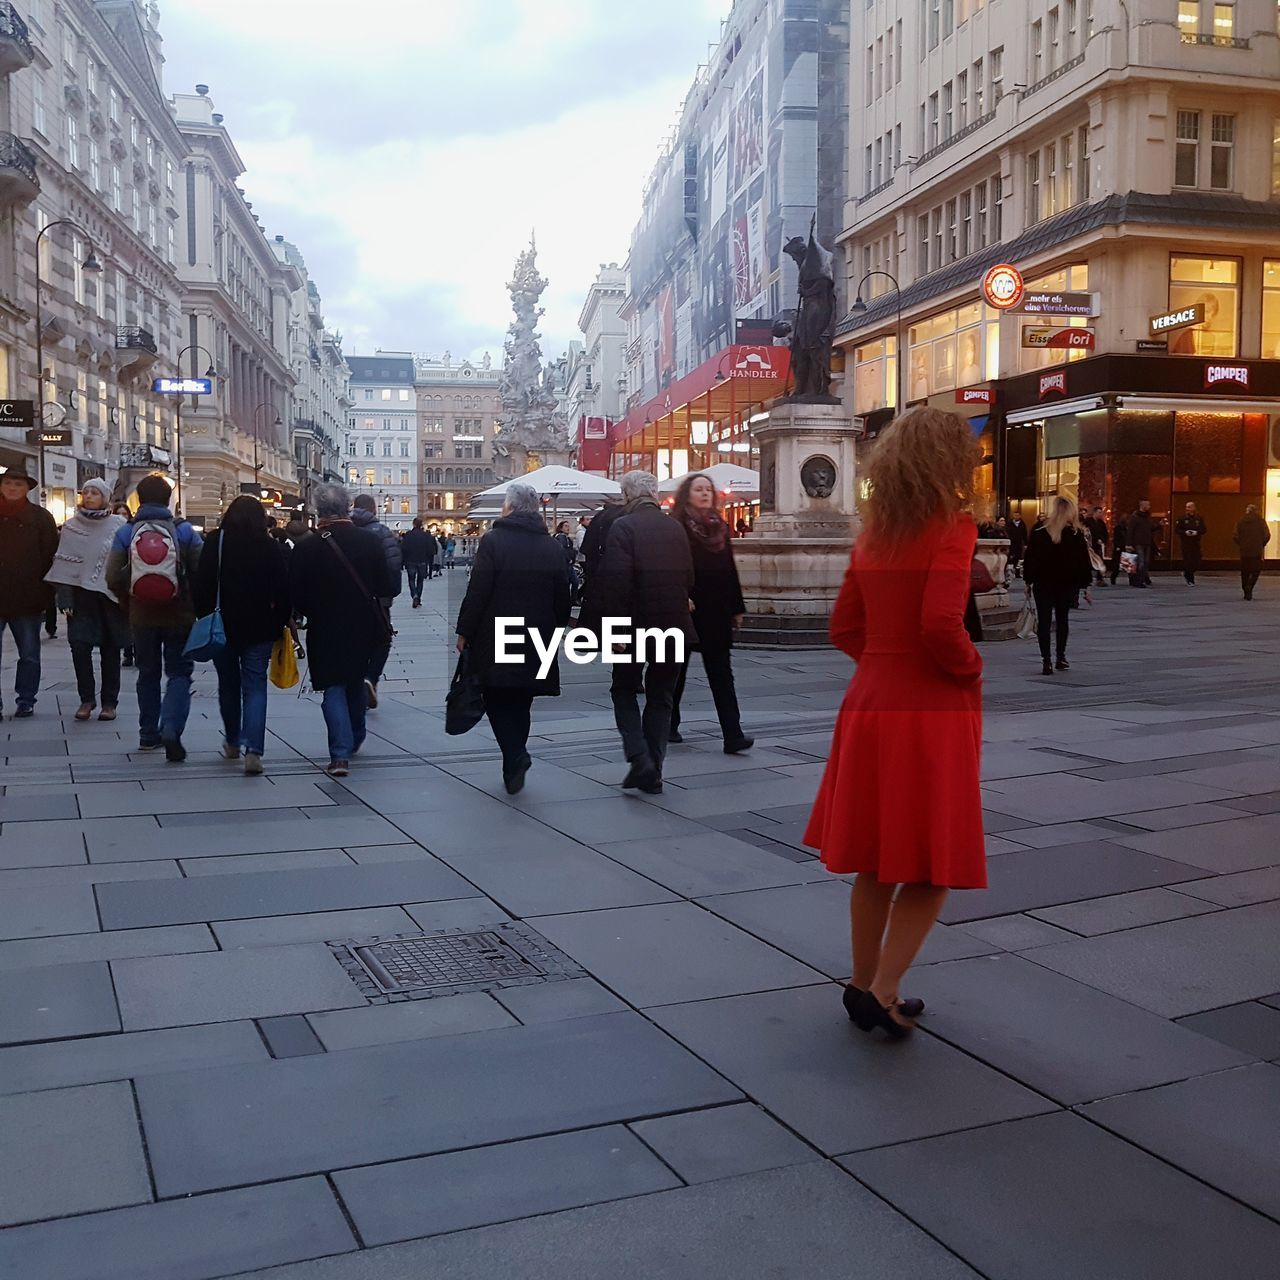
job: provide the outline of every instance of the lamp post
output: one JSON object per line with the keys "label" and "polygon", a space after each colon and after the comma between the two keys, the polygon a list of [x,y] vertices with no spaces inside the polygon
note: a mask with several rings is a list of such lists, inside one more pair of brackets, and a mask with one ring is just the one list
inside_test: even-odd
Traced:
{"label": "lamp post", "polygon": [[56,228],[62,226],[71,226],[84,237],[88,247],[88,253],[81,265],[82,271],[101,272],[102,267],[96,256],[91,238],[77,222],[64,218],[49,223],[38,232],[35,243],[36,285],[35,296],[36,349],[37,361],[37,419],[39,435],[39,480],[42,506],[47,503],[45,468],[44,417],[45,400],[44,395],[45,382],[42,303],[42,283],[40,259],[40,249],[43,238]]}
{"label": "lamp post", "polygon": [[[174,436],[176,484],[175,512],[182,513],[182,471],[181,448],[181,412],[183,396],[179,394],[176,398],[175,413],[175,431]],[[209,357],[209,365],[204,377],[212,382],[218,376],[212,354],[204,346],[193,342],[181,350],[176,357],[175,364],[179,380],[183,378],[182,359],[188,352],[202,352]]]}
{"label": "lamp post", "polygon": [[[259,461],[259,436],[260,432],[259,413],[263,410],[274,410],[275,406],[269,402],[264,402],[256,406],[253,414],[254,430],[253,440],[254,444],[254,482],[259,498],[261,497],[260,474],[261,465]],[[282,419],[277,411],[273,425],[278,427],[282,425]]]}
{"label": "lamp post", "polygon": [[859,282],[855,301],[851,309],[851,315],[864,315],[868,307],[862,298],[862,289],[868,280],[875,276],[883,276],[891,282],[896,295],[896,359],[897,383],[895,416],[905,412],[905,390],[904,365],[906,354],[904,350],[902,326],[902,298],[900,285],[896,277],[887,271],[873,269],[865,274]]}

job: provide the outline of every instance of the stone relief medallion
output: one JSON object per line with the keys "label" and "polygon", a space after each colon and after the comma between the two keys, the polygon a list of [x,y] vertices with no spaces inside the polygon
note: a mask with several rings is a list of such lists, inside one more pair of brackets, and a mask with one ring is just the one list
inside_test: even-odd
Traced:
{"label": "stone relief medallion", "polygon": [[806,494],[812,498],[826,499],[831,496],[836,485],[837,475],[836,464],[829,458],[823,455],[817,455],[806,460],[802,465],[800,471],[801,484]]}

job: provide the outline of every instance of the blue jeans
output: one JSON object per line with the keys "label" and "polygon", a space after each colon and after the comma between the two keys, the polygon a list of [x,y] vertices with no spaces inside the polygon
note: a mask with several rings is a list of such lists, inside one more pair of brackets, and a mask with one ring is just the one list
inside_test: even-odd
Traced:
{"label": "blue jeans", "polygon": [[40,632],[44,619],[43,614],[34,614],[0,620],[0,648],[2,648],[4,632],[6,627],[13,633],[18,655],[15,677],[15,693],[18,709],[34,707],[39,689],[41,669]]}
{"label": "blue jeans", "polygon": [[264,754],[268,694],[267,681],[273,642],[268,641],[241,646],[229,646],[214,657],[213,664],[217,672],[219,705],[226,743],[260,755]]}
{"label": "blue jeans", "polygon": [[366,738],[366,697],[363,680],[349,684],[330,686],[323,691],[322,708],[328,732],[329,750],[331,761],[350,761]]}
{"label": "blue jeans", "polygon": [[[163,739],[179,739],[185,728],[190,708],[191,682],[194,662],[182,653],[189,634],[189,627],[179,627],[140,627],[133,630],[137,681],[137,694],[141,743],[153,744]],[[161,693],[162,668],[165,682],[162,702]]]}
{"label": "blue jeans", "polygon": [[427,573],[428,567],[425,562],[416,564],[407,564],[405,568],[407,573],[409,590],[412,600],[417,601],[421,599],[424,581]]}

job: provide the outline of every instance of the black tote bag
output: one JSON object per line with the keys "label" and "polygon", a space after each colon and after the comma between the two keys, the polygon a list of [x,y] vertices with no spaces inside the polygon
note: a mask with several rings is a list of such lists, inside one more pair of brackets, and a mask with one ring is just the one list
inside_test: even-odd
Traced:
{"label": "black tote bag", "polygon": [[464,649],[460,655],[446,700],[446,733],[451,736],[458,736],[469,732],[483,717],[485,713],[483,690],[479,676],[472,671],[469,659],[469,650]]}

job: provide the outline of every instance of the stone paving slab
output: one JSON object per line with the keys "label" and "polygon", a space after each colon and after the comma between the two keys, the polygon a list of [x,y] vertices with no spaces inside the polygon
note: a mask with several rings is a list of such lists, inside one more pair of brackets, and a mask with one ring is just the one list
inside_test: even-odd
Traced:
{"label": "stone paving slab", "polygon": [[0,898],[0,939],[43,937],[96,930],[99,926],[92,889],[83,885],[42,886],[20,885],[6,887]]}
{"label": "stone paving slab", "polygon": [[1071,1105],[1242,1065],[1250,1056],[1034,964],[1037,951],[1023,957],[1007,955],[952,962],[922,969],[912,977],[911,992],[926,1000],[928,1030],[1059,1103]]}
{"label": "stone paving slab", "polygon": [[0,868],[12,868],[72,865],[87,861],[84,837],[85,824],[76,819],[72,820],[24,821],[5,821],[0,828]]}
{"label": "stone paving slab", "polygon": [[197,813],[232,808],[240,812],[260,809],[331,806],[335,801],[317,787],[315,781],[307,778],[259,779],[264,784],[246,788],[242,777],[189,782],[165,780],[147,783],[142,789],[134,790],[116,783],[79,786],[76,791],[82,817],[87,819],[150,814]]}
{"label": "stone paving slab", "polygon": [[98,886],[97,894],[103,925],[107,928],[127,928],[154,925],[260,918],[276,914],[303,914],[359,907],[371,907],[476,895],[473,887],[440,862],[415,860],[411,862],[228,875],[140,884]]}
{"label": "stone paving slab", "polygon": [[749,991],[789,987],[825,982],[824,976],[693,904],[683,902],[531,919],[532,925],[614,991],[637,1007],[701,1000]]}
{"label": "stone paving slab", "polygon": [[1179,1025],[1237,1049],[1253,1057],[1273,1061],[1280,1060],[1280,1011],[1260,1002],[1246,1002],[1180,1019]]}
{"label": "stone paving slab", "polygon": [[759,1173],[457,1234],[438,1239],[386,1247],[312,1265],[276,1269],[254,1276],[252,1280],[487,1280],[505,1273],[521,1280],[600,1280],[602,1258],[612,1280],[738,1280],[748,1277],[855,1276],[859,1279],[902,1274],[917,1280],[977,1280],[977,1274],[851,1178],[829,1165],[814,1164]]}
{"label": "stone paving slab", "polygon": [[108,964],[104,962],[84,962],[0,972],[0,1044],[14,1044],[102,1034],[121,1030]]}
{"label": "stone paving slab", "polygon": [[431,1037],[515,1026],[520,1024],[495,998],[485,992],[471,992],[456,995],[373,1006],[359,1007],[310,1014],[308,1020],[326,1049],[334,1051],[408,1041],[417,1041]]}
{"label": "stone paving slab", "polygon": [[1203,1280],[1209,1276],[1262,1280],[1273,1277],[1280,1227],[1076,1115],[1062,1113],[1003,1124],[846,1157],[840,1163],[991,1280],[1081,1280],[1081,1276],[1123,1277],[1127,1280]]}
{"label": "stone paving slab", "polygon": [[593,979],[585,977],[569,980],[507,987],[493,993],[494,998],[521,1022],[526,1024],[624,1011],[628,1006]]}
{"label": "stone paving slab", "polygon": [[41,1223],[0,1232],[0,1275],[23,1280],[217,1280],[234,1270],[257,1269],[354,1250],[357,1243],[328,1184],[321,1178],[310,1178]]}
{"label": "stone paving slab", "polygon": [[1224,875],[1184,883],[1176,887],[1177,894],[1190,896],[1194,899],[1228,908],[1252,905],[1280,898],[1280,865],[1256,870]]}
{"label": "stone paving slab", "polygon": [[0,832],[6,824],[34,820],[65,819],[75,820],[81,816],[74,795],[64,790],[58,792],[25,796],[6,794],[0,798]]}
{"label": "stone paving slab", "polygon": [[271,916],[254,919],[213,922],[210,927],[221,948],[227,950],[250,947],[277,946],[295,943],[345,940],[417,932],[419,928],[403,908],[395,906],[291,915]]}
{"label": "stone paving slab", "polygon": [[365,1244],[371,1246],[456,1231],[679,1187],[681,1182],[648,1148],[621,1125],[605,1127],[339,1172],[332,1179]]}
{"label": "stone paving slab", "polygon": [[1086,936],[1095,936],[1210,912],[1215,909],[1212,903],[1187,897],[1189,890],[1186,885],[1179,885],[1177,890],[1158,888],[1136,891],[1031,911],[1031,915],[1074,933]]}
{"label": "stone paving slab", "polygon": [[1240,811],[1232,801],[1219,804],[1205,804],[1178,806],[1163,810],[1152,810],[1141,813],[1117,815],[1118,819],[1127,825],[1150,831],[1163,831],[1177,828],[1201,826],[1240,818]]}
{"label": "stone paving slab", "polygon": [[318,849],[311,850],[232,855],[221,857],[179,859],[184,877],[193,877],[248,872],[258,873],[275,870],[291,870],[335,866],[349,867],[355,863],[342,849]]}
{"label": "stone paving slab", "polygon": [[326,946],[317,943],[201,954],[118,960],[111,965],[123,1029],[129,1031],[361,1006],[367,1002]]}
{"label": "stone paving slab", "polygon": [[853,1028],[841,1006],[839,988],[829,985],[652,1009],[651,1018],[816,1148],[831,1155],[1054,1110],[1055,1104],[932,1036],[923,1035],[890,1046]]}
{"label": "stone paving slab", "polygon": [[152,1077],[137,1081],[137,1093],[158,1193],[165,1196],[512,1140],[738,1100],[739,1091],[636,1014],[626,1013],[465,1034],[243,1067]]}
{"label": "stone paving slab", "polygon": [[1073,937],[1072,933],[1045,923],[1028,915],[1015,914],[970,922],[964,931],[1004,952],[1020,952]]}
{"label": "stone paving slab", "polygon": [[1117,838],[1117,843],[1204,870],[1222,874],[1280,865],[1280,813],[1239,818],[1214,824],[1210,833],[1194,827]]}
{"label": "stone paving slab", "polygon": [[218,944],[203,924],[162,928],[74,934],[48,938],[26,939],[0,943],[0,971],[79,962],[216,950]]}
{"label": "stone paving slab", "polygon": [[6,1156],[0,1163],[0,1227],[147,1202],[152,1196],[131,1090],[127,1083],[117,1082],[0,1097],[0,1149]]}
{"label": "stone paving slab", "polygon": [[1141,777],[1101,781],[1066,774],[986,783],[983,787],[985,805],[995,811],[1044,823],[1057,823],[1117,815],[1192,803],[1220,801],[1234,793],[1229,790],[1171,780],[1167,777]]}
{"label": "stone paving slab", "polygon": [[156,860],[143,863],[89,864],[31,867],[0,872],[0,886],[6,889],[22,886],[32,887],[56,885],[88,885],[128,880],[181,879],[182,873],[176,860]]}

